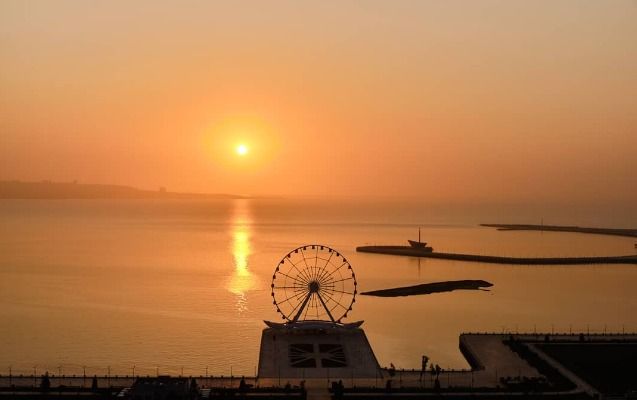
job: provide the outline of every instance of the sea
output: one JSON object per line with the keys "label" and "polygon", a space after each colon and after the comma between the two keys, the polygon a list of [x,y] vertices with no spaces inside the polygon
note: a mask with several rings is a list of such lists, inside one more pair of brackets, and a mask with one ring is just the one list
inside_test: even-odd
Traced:
{"label": "sea", "polygon": [[[265,198],[212,200],[0,200],[0,373],[107,374],[254,375],[257,367],[261,331],[265,328],[264,320],[282,322],[272,302],[270,285],[275,267],[290,250],[306,244],[321,244],[334,248],[346,257],[356,274],[358,284],[355,305],[344,322],[365,321],[362,325],[381,365],[409,369],[419,367],[422,354],[444,368],[469,368],[458,348],[459,335],[464,332],[637,332],[637,265],[532,266],[504,265],[357,253],[355,247],[364,245],[405,244],[419,235],[438,251],[511,256],[570,256],[627,255],[636,253],[634,238],[585,234],[531,231],[506,232],[479,226],[483,223],[534,223],[635,228],[637,221],[636,211],[589,207],[468,206],[460,204],[428,205],[417,201]],[[407,297],[385,298],[360,295],[365,291],[460,279],[482,279],[494,284],[487,291],[467,290]]]}

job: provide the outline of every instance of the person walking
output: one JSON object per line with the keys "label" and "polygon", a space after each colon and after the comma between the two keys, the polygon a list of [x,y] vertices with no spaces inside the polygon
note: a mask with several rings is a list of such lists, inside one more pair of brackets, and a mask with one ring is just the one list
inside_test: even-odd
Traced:
{"label": "person walking", "polygon": [[425,375],[427,366],[429,359],[426,355],[423,355],[421,361],[421,366],[420,377],[419,379],[422,383],[423,378]]}

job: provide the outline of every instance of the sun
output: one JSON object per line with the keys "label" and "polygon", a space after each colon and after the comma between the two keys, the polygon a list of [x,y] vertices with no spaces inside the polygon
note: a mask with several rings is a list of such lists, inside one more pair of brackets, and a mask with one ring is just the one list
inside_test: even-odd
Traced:
{"label": "sun", "polygon": [[244,144],[240,144],[236,146],[235,152],[240,156],[244,156],[249,152],[249,148]]}

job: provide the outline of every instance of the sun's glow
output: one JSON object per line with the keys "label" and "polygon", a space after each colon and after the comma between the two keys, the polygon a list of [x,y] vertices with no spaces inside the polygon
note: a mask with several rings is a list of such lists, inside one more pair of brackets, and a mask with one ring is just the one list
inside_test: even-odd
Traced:
{"label": "sun's glow", "polygon": [[236,148],[235,150],[237,154],[241,156],[245,156],[249,151],[248,147],[244,144],[239,144]]}

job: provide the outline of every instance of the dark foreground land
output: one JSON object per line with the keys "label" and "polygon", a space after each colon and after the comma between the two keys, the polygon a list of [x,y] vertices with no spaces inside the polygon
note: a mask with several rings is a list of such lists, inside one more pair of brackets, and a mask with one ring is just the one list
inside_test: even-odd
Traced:
{"label": "dark foreground land", "polygon": [[622,394],[633,391],[637,394],[637,343],[625,343],[618,341],[616,342],[600,342],[566,343],[544,343],[537,345],[540,350],[554,359],[591,385],[600,392],[608,394]]}
{"label": "dark foreground land", "polygon": [[355,249],[360,252],[405,256],[431,258],[464,261],[505,264],[540,265],[571,265],[594,264],[637,264],[637,255],[619,256],[587,257],[549,257],[545,258],[523,257],[510,257],[479,255],[455,253],[427,252],[411,246],[362,246]]}
{"label": "dark foreground land", "polygon": [[525,230],[546,231],[569,232],[579,233],[596,234],[620,236],[633,237],[637,237],[637,229],[602,228],[589,227],[567,226],[543,225],[521,224],[481,224],[481,226],[488,227],[492,227],[502,231],[512,231]]}
{"label": "dark foreground land", "polygon": [[467,333],[460,336],[459,347],[471,366],[471,370],[435,370],[430,368],[424,373],[418,370],[380,369],[377,379],[357,378],[336,368],[330,370],[329,379],[289,379],[283,376],[277,379],[268,379],[228,377],[134,377],[32,376],[0,376],[0,399],[112,399],[116,398],[148,400],[155,399],[216,399],[221,400],[252,399],[267,400],[346,399],[373,400],[377,399],[412,400],[420,398],[477,399],[591,399],[612,398],[633,399],[637,393],[637,334],[513,334]]}
{"label": "dark foreground land", "polygon": [[383,297],[393,297],[419,295],[448,292],[456,290],[488,290],[483,288],[494,286],[491,283],[483,280],[460,280],[456,281],[452,281],[436,282],[404,287],[379,290],[363,292],[360,294],[365,295]]}

